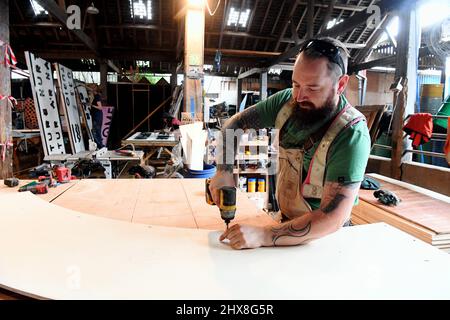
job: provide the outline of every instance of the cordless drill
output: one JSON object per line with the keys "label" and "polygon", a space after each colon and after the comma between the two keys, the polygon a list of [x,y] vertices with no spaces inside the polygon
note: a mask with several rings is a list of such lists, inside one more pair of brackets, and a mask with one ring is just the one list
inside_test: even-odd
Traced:
{"label": "cordless drill", "polygon": [[33,193],[34,194],[44,194],[48,193],[48,186],[47,184],[42,182],[38,183],[34,182],[32,182],[28,184],[21,187],[20,187],[18,191],[21,192],[29,191]]}
{"label": "cordless drill", "polygon": [[[220,211],[221,218],[224,220],[227,229],[230,222],[235,217],[236,205],[236,187],[224,187],[219,190],[219,202],[218,206]],[[211,205],[215,205],[209,188],[211,180],[206,178],[205,185],[205,192],[206,202]]]}

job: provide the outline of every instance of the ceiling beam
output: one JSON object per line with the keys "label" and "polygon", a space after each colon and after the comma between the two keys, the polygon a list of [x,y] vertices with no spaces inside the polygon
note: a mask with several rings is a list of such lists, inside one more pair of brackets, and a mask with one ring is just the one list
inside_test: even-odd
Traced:
{"label": "ceiling beam", "polygon": [[[343,41],[347,42],[349,41],[356,30],[358,28],[354,28],[350,33],[349,36]],[[362,2],[362,0],[359,0],[357,5],[359,6]],[[350,17],[354,15],[355,12],[352,12],[350,16]],[[369,6],[373,4],[374,0],[372,0]],[[338,21],[340,17],[343,12],[342,10],[341,13],[338,19],[336,20]]]}
{"label": "ceiling beam", "polygon": [[382,19],[379,24],[374,30],[374,31],[369,37],[366,42],[366,46],[361,50],[360,50],[355,58],[354,57],[355,64],[358,64],[362,62],[369,56],[373,49],[373,46],[378,42],[382,35],[385,30],[386,26],[392,21],[393,15],[391,14],[386,14]]}
{"label": "ceiling beam", "polygon": [[277,42],[275,46],[274,51],[278,51],[281,40],[284,36],[289,25],[293,24],[292,19],[294,14],[298,6],[299,2],[299,0],[296,0],[293,4],[287,17],[285,21],[286,21],[280,34],[278,38]]}
{"label": "ceiling beam", "polygon": [[[52,0],[38,0],[39,4],[46,10],[54,17],[58,20],[66,27],[66,22],[68,17],[66,13],[57,3]],[[76,36],[93,52],[94,52],[96,56],[100,56],[99,48],[90,37],[81,30],[77,29],[73,29],[75,30],[71,30],[74,34]]]}
{"label": "ceiling beam", "polygon": [[313,0],[308,0],[307,7],[307,29],[306,38],[309,39],[313,37],[314,33],[314,7],[315,1]]}
{"label": "ceiling beam", "polygon": [[[283,0],[281,7],[278,12],[278,14],[276,18],[275,23],[273,25],[270,35],[274,35],[274,30],[275,32],[276,27],[278,24],[279,19],[283,11],[286,2],[287,1]],[[265,51],[269,50],[268,49],[268,47],[271,42],[270,40],[267,40],[266,43],[264,50]]]}
{"label": "ceiling beam", "polygon": [[[251,28],[256,11],[260,0],[256,0],[252,11],[251,12],[247,25],[246,29],[246,33],[249,33]],[[248,37],[244,38],[242,49],[244,50],[246,46]]]}
{"label": "ceiling beam", "polygon": [[228,0],[225,0],[224,8],[223,13],[222,21],[220,30],[219,41],[217,50],[219,50],[220,52],[221,49],[223,37],[223,33],[225,25],[225,22],[228,10],[229,4]]}
{"label": "ceiling beam", "polygon": [[373,67],[381,66],[390,66],[395,65],[396,61],[396,57],[397,56],[394,55],[387,57],[362,63],[361,64],[351,65],[349,66],[349,70],[348,74],[356,73],[357,72],[361,70],[365,70],[369,69]]}
{"label": "ceiling beam", "polygon": [[[269,4],[266,9],[264,17],[259,30],[259,34],[261,34],[265,24],[269,11],[271,7],[272,3],[273,0],[270,0]],[[256,50],[257,44],[258,46],[259,39],[256,39],[253,46],[253,50]]]}
{"label": "ceiling beam", "polygon": [[[342,34],[351,29],[366,22],[368,18],[372,16],[372,12],[361,11],[352,16],[341,23],[336,25],[329,29],[325,30],[318,35],[321,36],[326,36],[335,37]],[[298,52],[302,44],[300,44],[293,47],[286,51],[278,57],[274,59],[270,63],[270,65],[277,64],[287,60],[294,57]],[[382,15],[393,10],[405,1],[405,0],[394,1],[390,0],[382,0],[379,4],[381,11]]]}
{"label": "ceiling beam", "polygon": [[322,24],[320,28],[319,29],[318,33],[322,32],[323,28],[327,28],[326,27],[328,23],[328,19],[329,20],[334,9],[336,0],[331,0],[331,1],[328,7]]}

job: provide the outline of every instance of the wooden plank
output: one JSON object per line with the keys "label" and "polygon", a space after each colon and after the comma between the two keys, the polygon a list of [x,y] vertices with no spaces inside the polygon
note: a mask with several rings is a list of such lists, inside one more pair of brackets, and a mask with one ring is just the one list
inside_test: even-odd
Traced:
{"label": "wooden plank", "polygon": [[[234,251],[225,244],[218,241],[218,233],[201,230],[149,226],[105,219],[68,210],[43,201],[35,196],[23,194],[0,196],[4,209],[0,214],[0,285],[37,297],[58,299],[299,299],[450,299],[450,256],[385,224],[374,224],[341,229],[336,233],[303,246]],[[275,278],[267,277],[267,270],[279,270],[287,265],[296,265],[296,277],[282,271]],[[337,261],[333,268],[329,267],[329,261]],[[239,270],[231,278],[229,270]],[[361,281],[347,281],[351,277]]]}
{"label": "wooden plank", "polygon": [[444,233],[445,234],[450,233],[450,204],[440,200],[434,199],[428,196],[385,181],[381,181],[381,189],[386,189],[395,193],[402,201],[398,206],[392,207],[381,204],[373,195],[374,190],[360,190],[359,195],[360,199],[365,201],[392,214],[414,223],[418,224],[438,234]]}
{"label": "wooden plank", "polygon": [[423,228],[418,225],[399,218],[383,210],[364,201],[360,201],[360,204],[352,209],[353,216],[360,217],[370,223],[385,222],[424,241],[424,242],[431,243],[434,233],[431,231]]}

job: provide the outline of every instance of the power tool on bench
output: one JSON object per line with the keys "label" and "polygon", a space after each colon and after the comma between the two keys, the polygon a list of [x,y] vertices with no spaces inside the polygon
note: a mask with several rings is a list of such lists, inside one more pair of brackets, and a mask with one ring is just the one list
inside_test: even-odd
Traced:
{"label": "power tool on bench", "polygon": [[4,184],[9,187],[14,187],[19,185],[19,180],[17,178],[14,177],[10,178],[4,179]]}
{"label": "power tool on bench", "polygon": [[33,193],[34,194],[44,194],[48,193],[48,186],[47,184],[42,182],[38,183],[34,181],[32,182],[21,187],[20,187],[18,191],[21,192],[29,191]]}
{"label": "power tool on bench", "polygon": [[[222,187],[219,191],[219,204],[217,205],[219,208],[221,217],[224,221],[227,229],[231,220],[234,219],[236,210],[236,187]],[[211,180],[206,178],[205,185],[205,192],[206,202],[211,205],[215,205],[209,188]]]}

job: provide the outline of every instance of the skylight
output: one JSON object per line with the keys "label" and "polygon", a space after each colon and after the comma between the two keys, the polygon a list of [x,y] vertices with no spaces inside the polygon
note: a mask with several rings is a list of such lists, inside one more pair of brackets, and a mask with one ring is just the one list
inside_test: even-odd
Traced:
{"label": "skylight", "polygon": [[236,10],[234,7],[231,7],[228,17],[227,27],[228,26],[237,26],[238,24],[242,27],[246,27],[250,13],[250,9],[247,9],[243,11]]}
{"label": "skylight", "polygon": [[340,20],[336,22],[336,18],[334,18],[334,19],[330,21],[327,23],[327,27],[325,28],[329,29],[338,24],[342,22],[343,20],[344,19],[340,19]]}
{"label": "skylight", "polygon": [[34,0],[30,0],[31,4],[31,5],[36,16],[43,14],[48,15],[48,11],[47,11],[38,3]]}
{"label": "skylight", "polygon": [[130,12],[131,18],[133,18],[138,17],[136,18],[151,20],[152,18],[152,1],[150,0],[144,1],[146,0],[129,0],[130,6]]}

